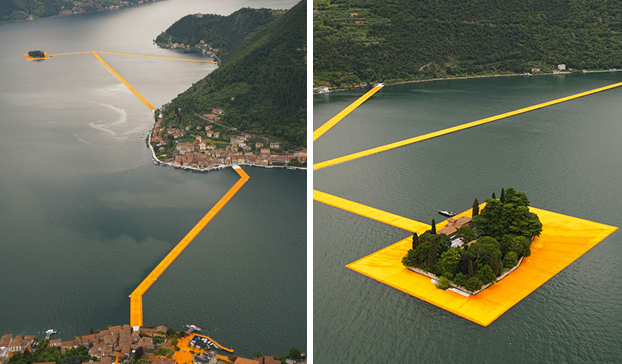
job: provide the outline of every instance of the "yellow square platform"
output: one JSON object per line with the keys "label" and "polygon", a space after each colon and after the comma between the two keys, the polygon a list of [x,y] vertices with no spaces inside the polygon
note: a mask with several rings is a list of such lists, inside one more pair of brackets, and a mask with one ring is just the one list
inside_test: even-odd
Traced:
{"label": "yellow square platform", "polygon": [[[617,229],[615,227],[530,207],[530,211],[535,212],[539,217],[543,225],[542,234],[533,241],[531,249],[532,254],[524,259],[520,267],[503,279],[476,295],[467,297],[449,290],[445,291],[436,288],[429,278],[409,270],[401,264],[401,260],[412,246],[412,238],[409,237],[347,265],[346,267],[453,313],[483,326],[487,326],[513,306],[570,264]],[[454,217],[471,216],[471,209]],[[437,224],[438,229],[442,228],[447,222]],[[422,229],[419,234],[426,230]]]}

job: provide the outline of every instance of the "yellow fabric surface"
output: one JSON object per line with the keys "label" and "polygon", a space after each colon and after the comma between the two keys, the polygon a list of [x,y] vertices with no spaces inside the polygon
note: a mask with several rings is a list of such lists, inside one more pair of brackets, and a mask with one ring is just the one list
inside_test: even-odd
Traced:
{"label": "yellow fabric surface", "polygon": [[313,200],[350,212],[393,226],[400,228],[404,230],[413,232],[424,231],[430,229],[429,225],[410,219],[358,203],[339,197],[313,189]]}
{"label": "yellow fabric surface", "polygon": [[351,112],[359,106],[373,95],[383,87],[381,86],[376,86],[362,96],[354,102],[325,123],[313,132],[313,142],[344,118]]}
{"label": "yellow fabric surface", "polygon": [[[487,326],[512,307],[617,229],[618,228],[531,207],[530,210],[538,215],[543,225],[542,235],[536,238],[532,244],[532,255],[524,259],[520,267],[506,277],[475,296],[466,297],[454,292],[437,289],[429,278],[406,269],[400,262],[412,245],[412,239],[409,237],[347,265],[346,267],[453,313],[483,326]],[[471,216],[470,210],[456,216]],[[446,222],[437,226],[442,229]],[[424,233],[425,228],[417,232]]]}

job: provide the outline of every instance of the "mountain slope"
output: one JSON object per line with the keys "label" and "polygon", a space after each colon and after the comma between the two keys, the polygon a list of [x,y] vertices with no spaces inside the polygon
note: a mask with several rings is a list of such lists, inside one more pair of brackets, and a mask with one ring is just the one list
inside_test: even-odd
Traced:
{"label": "mountain slope", "polygon": [[274,21],[280,13],[267,9],[259,9],[243,8],[227,16],[208,14],[193,14],[183,17],[156,38],[156,44],[165,47],[173,43],[184,43],[193,48],[201,47],[201,41],[213,48],[219,49],[218,55],[221,60],[226,60],[228,54],[234,54],[248,35],[256,31],[262,26]]}
{"label": "mountain slope", "polygon": [[216,70],[171,101],[164,109],[164,125],[176,122],[180,109],[182,125],[203,126],[205,121],[195,116],[195,113],[202,114],[216,108],[224,110],[223,123],[249,133],[272,136],[298,146],[305,146],[306,139],[306,1],[302,1],[271,23],[245,38],[236,51]]}
{"label": "mountain slope", "polygon": [[587,2],[580,0],[560,0],[504,1],[482,0],[467,2],[456,0],[421,1],[395,0],[384,2],[361,0],[320,1],[314,2],[314,81],[316,85],[339,86],[343,84],[350,85],[365,81],[395,81],[456,76],[530,72],[532,68],[539,68],[543,71],[553,71],[560,63],[574,69],[605,69],[622,67],[622,8],[619,1],[595,0]]}

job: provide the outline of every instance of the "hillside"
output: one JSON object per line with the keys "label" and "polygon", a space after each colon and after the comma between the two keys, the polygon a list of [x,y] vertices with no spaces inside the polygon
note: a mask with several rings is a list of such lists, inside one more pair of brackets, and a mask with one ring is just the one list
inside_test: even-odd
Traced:
{"label": "hillside", "polygon": [[95,11],[108,10],[117,9],[124,6],[146,3],[150,0],[127,0],[123,1],[119,0],[75,0],[77,1],[64,0],[0,0],[0,22],[24,20],[31,20],[58,15],[65,15]]}
{"label": "hillside", "polygon": [[556,69],[559,63],[575,70],[596,70],[622,67],[622,8],[619,3],[602,0],[589,1],[573,0],[494,1],[490,0],[467,2],[456,0],[423,1],[395,0],[388,2],[372,2],[364,0],[315,0],[314,5],[314,84],[330,86],[354,85],[360,82],[390,82],[443,77],[531,72],[534,67],[544,72]]}
{"label": "hillside", "polygon": [[235,53],[248,35],[253,33],[262,26],[274,21],[280,13],[270,9],[259,9],[243,8],[228,16],[209,14],[193,14],[183,17],[156,38],[156,42],[159,46],[168,48],[178,44],[185,44],[189,50],[202,50],[206,44],[212,49],[218,49],[216,53],[222,61],[230,55]]}
{"label": "hillside", "polygon": [[[302,1],[269,24],[258,27],[257,31],[247,35],[240,43],[235,52],[230,53],[217,70],[195,84],[164,107],[164,114],[163,126],[179,123],[183,126],[203,126],[208,123],[196,115],[209,113],[214,108],[224,110],[221,123],[248,133],[262,135],[298,146],[306,145],[306,14],[306,1]],[[223,35],[231,30],[221,29]],[[236,22],[227,22],[234,28]],[[187,43],[191,39],[180,39]],[[223,43],[222,47],[227,49],[228,45]]]}

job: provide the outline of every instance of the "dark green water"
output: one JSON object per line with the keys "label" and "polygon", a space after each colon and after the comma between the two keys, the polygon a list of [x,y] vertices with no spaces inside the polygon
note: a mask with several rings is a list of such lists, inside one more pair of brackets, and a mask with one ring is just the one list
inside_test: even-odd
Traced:
{"label": "dark green water", "polygon": [[[618,230],[485,328],[345,268],[347,264],[408,236],[406,232],[314,201],[314,353],[316,362],[381,363],[611,363],[620,362],[622,322],[622,236]],[[481,201],[503,187],[512,186],[527,193],[533,206],[616,226],[622,226],[622,141],[622,88],[609,91],[316,171],[313,188],[424,222],[443,219],[436,210],[446,209],[458,212],[469,209],[475,196]],[[622,81],[622,73],[545,77],[526,77],[446,81],[386,87],[314,143],[315,162],[328,159],[610,84]],[[314,96],[314,128],[319,126],[363,93],[350,92]]]}
{"label": "dark green water", "polygon": [[[151,40],[180,17],[195,12],[228,14],[242,7],[290,8],[296,1],[242,1],[222,2],[169,0],[121,10],[0,25],[0,255],[0,333],[35,334],[55,327],[64,339],[109,325],[129,323],[129,294],[239,178],[232,169],[200,174],[153,166],[143,140],[153,121],[153,114],[91,54],[60,56],[41,62],[25,62],[23,54],[35,48],[52,53],[99,50],[174,57],[181,54],[156,48]],[[144,297],[144,324],[181,326],[192,323],[202,327],[220,343],[248,356],[257,351],[279,354],[293,346],[306,350],[306,172],[244,168],[251,178],[147,292]],[[102,54],[103,58],[157,108],[215,69],[214,65]]]}

